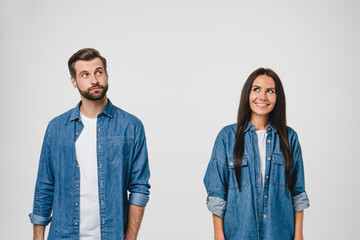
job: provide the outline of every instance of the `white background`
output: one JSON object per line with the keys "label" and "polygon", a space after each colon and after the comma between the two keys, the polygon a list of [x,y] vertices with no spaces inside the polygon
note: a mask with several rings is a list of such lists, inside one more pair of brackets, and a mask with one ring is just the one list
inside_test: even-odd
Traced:
{"label": "white background", "polygon": [[114,104],[140,118],[146,128],[151,171],[151,196],[140,231],[139,239],[211,239],[213,234],[211,215],[205,206],[206,193],[202,182],[216,135],[222,127],[235,122],[241,89],[248,75],[258,67],[269,67],[276,71],[283,82],[287,99],[288,125],[297,130],[303,150],[307,189],[311,207],[305,211],[304,234],[306,239],[355,239],[358,234],[360,210],[359,206],[360,160],[359,154],[360,28],[360,1],[333,1],[237,1],[186,0],[176,1],[134,0],[130,1],[46,0],[40,1],[0,0],[0,101],[1,105],[0,168],[0,217],[1,239],[31,239],[32,227],[27,216],[32,211],[33,195],[42,140],[48,121],[75,106],[80,98],[77,90],[72,87],[66,61],[77,50],[84,47],[95,47],[108,59],[109,87],[108,95]]}

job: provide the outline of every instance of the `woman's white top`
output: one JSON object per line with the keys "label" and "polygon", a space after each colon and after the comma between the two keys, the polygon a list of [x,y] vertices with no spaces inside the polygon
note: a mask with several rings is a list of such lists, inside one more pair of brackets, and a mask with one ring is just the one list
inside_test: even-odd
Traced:
{"label": "woman's white top", "polygon": [[258,139],[258,146],[260,161],[261,178],[262,188],[264,185],[265,172],[266,160],[266,140],[267,134],[266,130],[256,130],[256,132]]}

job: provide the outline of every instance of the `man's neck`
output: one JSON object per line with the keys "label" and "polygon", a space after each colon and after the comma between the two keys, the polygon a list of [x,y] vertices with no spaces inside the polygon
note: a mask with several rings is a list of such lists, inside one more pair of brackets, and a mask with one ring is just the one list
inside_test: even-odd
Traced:
{"label": "man's neck", "polygon": [[107,105],[108,101],[108,100],[105,94],[104,98],[101,99],[96,101],[89,100],[83,97],[81,97],[82,101],[82,103],[80,107],[80,112],[84,115],[89,118],[97,118],[97,115],[103,111]]}

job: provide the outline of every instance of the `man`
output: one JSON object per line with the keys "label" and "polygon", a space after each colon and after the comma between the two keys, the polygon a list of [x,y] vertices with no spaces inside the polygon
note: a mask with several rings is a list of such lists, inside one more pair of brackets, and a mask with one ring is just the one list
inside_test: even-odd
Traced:
{"label": "man", "polygon": [[114,106],[107,97],[108,77],[106,61],[96,49],[86,48],[78,51],[69,59],[68,64],[73,86],[79,90],[82,99],[76,107],[50,121],[45,134],[40,158],[38,174],[35,191],[33,212],[29,215],[31,221],[34,225],[34,240],[43,239],[45,226],[51,221],[48,239],[78,239],[82,240],[105,239],[122,239],[131,240],[136,238],[148,199],[150,185],[148,181],[150,177],[144,128],[140,120],[128,113]]}

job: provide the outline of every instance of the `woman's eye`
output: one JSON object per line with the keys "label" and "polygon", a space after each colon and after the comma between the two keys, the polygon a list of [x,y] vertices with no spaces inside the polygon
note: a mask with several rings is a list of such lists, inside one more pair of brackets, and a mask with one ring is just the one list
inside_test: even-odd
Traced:
{"label": "woman's eye", "polygon": [[274,93],[274,90],[271,89],[267,91],[270,93]]}
{"label": "woman's eye", "polygon": [[253,91],[258,92],[261,90],[258,88],[254,88]]}

